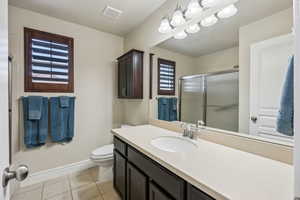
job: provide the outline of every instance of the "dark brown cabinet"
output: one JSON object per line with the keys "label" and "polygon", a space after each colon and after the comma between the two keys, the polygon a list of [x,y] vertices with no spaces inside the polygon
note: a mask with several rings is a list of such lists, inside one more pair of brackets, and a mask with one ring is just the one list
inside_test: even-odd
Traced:
{"label": "dark brown cabinet", "polygon": [[119,153],[115,150],[114,153],[114,177],[113,181],[114,183],[114,187],[119,194],[121,198],[125,200],[126,194],[126,159]]}
{"label": "dark brown cabinet", "polygon": [[133,49],[125,54],[118,58],[118,96],[119,98],[136,99],[143,99],[143,52],[138,50]]}
{"label": "dark brown cabinet", "polygon": [[127,167],[127,200],[147,200],[147,177],[131,164],[128,164]]}
{"label": "dark brown cabinet", "polygon": [[114,186],[116,190],[120,195],[122,200],[214,200],[213,198],[203,192],[187,182],[145,155],[118,138],[114,136]]}
{"label": "dark brown cabinet", "polygon": [[149,186],[149,200],[173,200],[168,196],[160,189],[152,182],[151,182]]}

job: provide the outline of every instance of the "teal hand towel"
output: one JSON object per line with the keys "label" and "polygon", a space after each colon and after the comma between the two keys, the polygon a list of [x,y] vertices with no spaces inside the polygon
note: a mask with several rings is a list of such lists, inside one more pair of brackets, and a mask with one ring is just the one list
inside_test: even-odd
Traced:
{"label": "teal hand towel", "polygon": [[30,120],[28,116],[29,116],[29,97],[22,97],[23,114],[24,118],[24,143],[27,148],[32,148],[41,146],[45,144],[48,134],[48,98],[44,97],[42,99],[42,103],[41,116],[39,120]]}
{"label": "teal hand towel", "polygon": [[29,96],[28,99],[28,119],[31,120],[40,120],[41,118],[42,109],[43,101],[43,97],[39,96]]}
{"label": "teal hand towel", "polygon": [[278,132],[288,136],[293,136],[294,134],[294,58],[293,56],[290,60],[285,80],[283,87],[282,92],[280,107],[278,116],[277,121],[277,130]]}
{"label": "teal hand towel", "polygon": [[61,106],[61,101],[60,97],[51,97],[50,100],[50,110],[51,138],[53,142],[68,142],[72,140],[74,136],[74,121],[75,97],[67,97],[68,99],[68,107],[65,107]]}

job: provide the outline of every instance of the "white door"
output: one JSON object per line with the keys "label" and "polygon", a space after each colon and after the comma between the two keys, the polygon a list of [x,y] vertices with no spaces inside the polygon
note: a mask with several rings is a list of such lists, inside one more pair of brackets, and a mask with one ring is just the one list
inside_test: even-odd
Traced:
{"label": "white door", "polygon": [[[7,0],[1,0],[0,3],[0,93],[1,91],[0,98],[0,180],[2,184],[2,172],[5,168],[9,166],[9,146],[8,123],[8,27],[7,23],[8,13],[7,7],[8,5]],[[0,200],[5,200],[9,199],[9,187],[3,188],[1,183],[0,186]]]}
{"label": "white door", "polygon": [[294,50],[293,34],[288,34],[251,45],[251,57],[250,80],[250,117],[249,121],[250,125],[250,134],[274,139],[278,139],[286,141],[291,141],[291,138],[277,132],[276,129],[276,122],[280,103],[281,91],[290,58],[293,54]]}

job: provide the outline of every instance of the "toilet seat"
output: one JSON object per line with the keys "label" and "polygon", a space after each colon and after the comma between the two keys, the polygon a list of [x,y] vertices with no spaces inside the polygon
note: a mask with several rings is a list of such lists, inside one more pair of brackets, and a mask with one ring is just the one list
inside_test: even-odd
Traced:
{"label": "toilet seat", "polygon": [[95,150],[91,153],[91,159],[96,160],[107,160],[112,159],[113,155],[113,153],[114,145],[112,144],[108,144],[110,145],[105,145]]}

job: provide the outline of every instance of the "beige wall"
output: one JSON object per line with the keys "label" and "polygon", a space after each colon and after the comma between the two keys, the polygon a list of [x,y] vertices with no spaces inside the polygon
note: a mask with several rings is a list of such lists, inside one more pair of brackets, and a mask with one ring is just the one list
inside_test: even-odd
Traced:
{"label": "beige wall", "polygon": [[[120,107],[116,98],[116,65],[115,60],[123,51],[123,39],[120,37],[75,24],[22,9],[9,6],[9,40],[10,52],[14,56],[13,83],[13,158],[14,164],[18,163],[27,164],[30,168],[31,173],[89,159],[89,155],[91,151],[100,146],[111,142],[111,138],[110,129],[120,123]],[[18,103],[21,96],[33,95],[33,93],[24,93],[24,64],[23,27],[28,27],[63,35],[69,36],[74,38],[74,51],[75,89],[74,94],[69,94],[76,96],[75,117],[75,136],[72,142],[65,145],[55,144],[49,143],[43,147],[30,150],[25,149],[23,144],[22,121],[19,121],[19,107]],[[34,95],[54,96],[59,94],[34,93]]]}
{"label": "beige wall", "polygon": [[232,69],[234,65],[235,66],[239,64],[239,51],[238,47],[234,47],[227,49],[206,55],[201,56],[196,58],[197,69],[197,73],[202,73],[213,72],[218,71]]}
{"label": "beige wall", "polygon": [[245,26],[241,27],[239,33],[239,65],[240,69],[239,78],[240,83],[239,84],[239,132],[245,133],[249,133],[249,116],[250,118],[249,109],[249,99],[250,77],[250,45],[254,43],[268,39],[277,36],[289,33],[291,33],[293,24],[293,13],[292,8],[285,10],[268,17]]}

